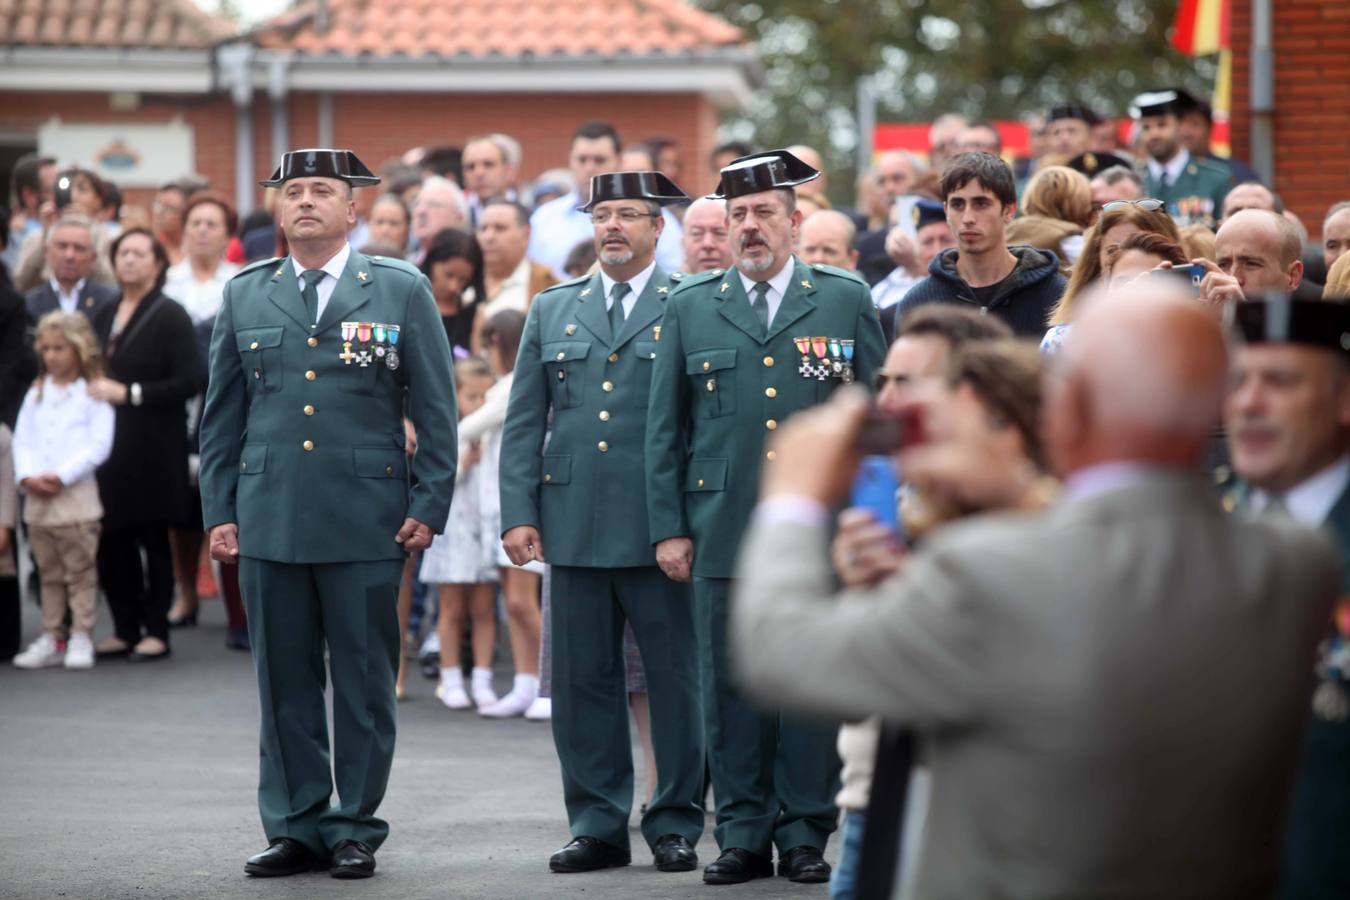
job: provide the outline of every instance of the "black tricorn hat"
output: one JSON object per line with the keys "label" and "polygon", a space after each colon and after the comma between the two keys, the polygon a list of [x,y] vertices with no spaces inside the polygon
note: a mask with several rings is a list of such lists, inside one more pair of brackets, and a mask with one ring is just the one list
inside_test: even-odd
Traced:
{"label": "black tricorn hat", "polygon": [[1114,153],[1089,151],[1075,157],[1067,162],[1067,166],[1080,172],[1090,179],[1100,172],[1112,167],[1124,167],[1128,169],[1134,169],[1131,161]]}
{"label": "black tricorn hat", "polygon": [[821,173],[786,150],[781,149],[761,152],[737,158],[721,169],[718,190],[709,196],[715,199],[725,199],[782,188],[789,188],[817,179]]}
{"label": "black tricorn hat", "polygon": [[577,209],[582,212],[589,212],[597,203],[621,199],[648,200],[664,206],[686,202],[692,200],[672,180],[660,172],[647,171],[603,173],[592,177],[590,188],[590,201]]}
{"label": "black tricorn hat", "polygon": [[1350,355],[1350,304],[1331,300],[1297,300],[1281,295],[1239,302],[1234,309],[1234,329],[1239,337],[1249,343],[1294,343],[1314,346]]}
{"label": "black tricorn hat", "polygon": [[1083,121],[1090,126],[1094,126],[1100,123],[1101,119],[1094,111],[1084,105],[1075,103],[1056,106],[1050,109],[1047,116],[1047,122],[1052,122],[1064,119],[1075,119]]}
{"label": "black tricorn hat", "polygon": [[326,177],[339,179],[355,187],[371,186],[379,183],[380,179],[364,165],[352,151],[343,149],[323,149],[316,148],[291,151],[284,154],[280,165],[269,180],[261,181],[260,185],[266,187],[276,187],[291,179],[305,177]]}
{"label": "black tricorn hat", "polygon": [[923,198],[919,198],[912,208],[913,221],[916,231],[928,225],[946,221],[944,204],[939,201]]}

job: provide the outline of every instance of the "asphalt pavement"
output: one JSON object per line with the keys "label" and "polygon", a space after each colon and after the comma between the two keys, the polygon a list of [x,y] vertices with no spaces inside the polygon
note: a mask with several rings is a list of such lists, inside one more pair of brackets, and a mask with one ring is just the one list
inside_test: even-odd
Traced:
{"label": "asphalt pavement", "polygon": [[[258,700],[249,656],[224,648],[224,615],[219,600],[206,600],[198,627],[174,632],[171,659],[137,666],[118,659],[100,662],[92,671],[22,671],[0,662],[0,898],[101,900],[181,898],[476,898],[514,900],[553,897],[625,900],[640,898],[826,898],[825,885],[797,885],[777,877],[735,886],[705,887],[699,873],[658,874],[633,820],[634,865],[626,868],[579,875],[553,875],[546,866],[549,855],[569,839],[555,754],[547,723],[481,720],[473,711],[447,711],[433,696],[434,683],[414,671],[409,678],[410,697],[399,706],[399,735],[390,786],[380,812],[391,824],[391,836],[377,854],[378,874],[367,881],[338,881],[323,873],[258,880],[243,875],[243,860],[266,846],[256,810]],[[711,815],[698,851],[702,865],[716,858]],[[37,634],[37,609],[24,603],[25,644]],[[497,668],[497,691],[510,689],[510,659]],[[96,638],[110,633],[102,610]]]}

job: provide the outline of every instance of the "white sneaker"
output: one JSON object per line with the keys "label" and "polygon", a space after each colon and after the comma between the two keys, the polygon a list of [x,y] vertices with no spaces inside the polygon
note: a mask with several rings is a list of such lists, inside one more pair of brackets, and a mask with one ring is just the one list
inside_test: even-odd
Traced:
{"label": "white sneaker", "polygon": [[57,646],[55,638],[49,634],[43,633],[29,645],[27,649],[14,657],[12,661],[14,666],[25,669],[35,669],[60,665],[63,659],[63,655]]}
{"label": "white sneaker", "polygon": [[448,686],[444,684],[439,684],[436,690],[436,695],[445,707],[454,710],[461,710],[470,708],[472,704],[462,685],[456,685]]}
{"label": "white sneaker", "polygon": [[538,697],[525,711],[524,716],[527,720],[534,721],[547,721],[551,720],[551,698],[543,697]]}
{"label": "white sneaker", "polygon": [[433,628],[427,635],[423,641],[418,651],[418,657],[434,656],[438,656],[440,651],[439,631]]}
{"label": "white sneaker", "polygon": [[474,704],[481,710],[496,705],[500,699],[493,688],[491,671],[487,669],[479,669],[475,668],[471,675],[471,694]]}
{"label": "white sneaker", "polygon": [[533,692],[527,693],[514,689],[499,700],[496,704],[485,707],[480,707],[480,716],[491,718],[509,718],[522,716],[534,701]]}
{"label": "white sneaker", "polygon": [[67,669],[90,669],[94,667],[95,661],[95,652],[92,642],[87,634],[81,633],[73,633],[68,640],[63,666]]}

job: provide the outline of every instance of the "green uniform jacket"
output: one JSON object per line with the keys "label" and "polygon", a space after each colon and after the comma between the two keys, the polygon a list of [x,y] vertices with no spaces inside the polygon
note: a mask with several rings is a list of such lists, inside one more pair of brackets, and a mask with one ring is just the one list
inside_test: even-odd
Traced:
{"label": "green uniform jacket", "polygon": [[[404,554],[393,538],[408,515],[440,532],[446,522],[455,479],[457,410],[449,345],[425,276],[403,261],[352,253],[316,328],[309,326],[290,258],[247,267],[227,283],[211,340],[209,381],[201,430],[200,480],[205,527],[237,522],[240,555],[278,562],[308,564],[396,559]],[[396,369],[386,364],[389,341],[352,337],[351,359],[344,360],[343,322],[399,326]],[[411,469],[417,484],[410,490],[403,424],[404,409],[417,428],[418,446]],[[368,365],[359,365],[363,348],[369,355]]]}
{"label": "green uniform jacket", "polygon": [[[865,283],[848,272],[828,266],[807,266],[794,259],[794,276],[765,338],[735,269],[690,275],[671,293],[654,366],[646,442],[647,494],[652,543],[683,535],[694,538],[694,574],[700,577],[731,578],[739,545],[757,497],[766,435],[793,412],[823,402],[844,381],[837,373],[821,379],[799,373],[804,359],[793,339],[822,337],[834,342],[851,340],[854,381],[870,388],[886,350],[875,306]],[[836,360],[842,356],[827,343],[822,349]],[[809,345],[811,366],[823,364]]]}
{"label": "green uniform jacket", "polygon": [[[554,565],[613,568],[656,565],[648,528],[644,463],[644,440],[651,377],[668,296],[677,283],[657,265],[618,335],[612,336],[600,274],[556,285],[540,293],[530,307],[514,372],[514,378],[502,437],[499,475],[503,532],[527,524],[539,529],[547,560]],[[547,451],[543,449],[550,408],[553,415]]]}
{"label": "green uniform jacket", "polygon": [[1176,221],[1179,228],[1194,224],[1202,224],[1214,229],[1222,212],[1223,202],[1232,184],[1232,173],[1228,167],[1212,160],[1192,156],[1175,182],[1164,190],[1145,168],[1145,196],[1165,201],[1167,211]]}

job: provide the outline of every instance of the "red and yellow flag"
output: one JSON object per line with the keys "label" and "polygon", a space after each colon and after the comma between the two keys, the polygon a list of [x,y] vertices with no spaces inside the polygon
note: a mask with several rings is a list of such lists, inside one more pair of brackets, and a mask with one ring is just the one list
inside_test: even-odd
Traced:
{"label": "red and yellow flag", "polygon": [[1226,156],[1230,153],[1228,116],[1231,95],[1230,0],[1180,0],[1173,26],[1172,45],[1181,52],[1192,57],[1219,53],[1218,69],[1213,97],[1211,103],[1214,115],[1212,145],[1216,153]]}

